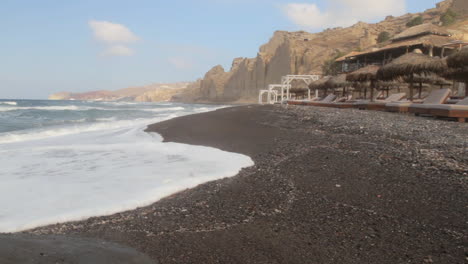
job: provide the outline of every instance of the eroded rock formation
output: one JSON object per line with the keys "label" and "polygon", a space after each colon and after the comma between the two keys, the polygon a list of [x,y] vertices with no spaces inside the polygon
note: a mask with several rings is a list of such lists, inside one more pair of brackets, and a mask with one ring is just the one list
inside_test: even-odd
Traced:
{"label": "eroded rock formation", "polygon": [[[231,69],[227,71],[221,66],[216,66],[207,73],[203,79],[198,93],[193,93],[185,96],[185,100],[191,97],[193,101],[228,102],[251,102],[256,100],[259,90],[266,89],[267,85],[280,82],[281,76],[289,74],[321,74],[324,62],[339,53],[347,53],[354,50],[365,50],[377,45],[377,37],[381,32],[386,31],[394,35],[406,29],[406,23],[416,16],[422,16],[425,22],[440,23],[440,16],[450,8],[459,13],[463,13],[466,6],[466,0],[447,0],[440,3],[434,8],[421,13],[409,14],[398,17],[388,16],[384,21],[374,24],[360,22],[348,28],[338,28],[328,29],[320,33],[310,33],[302,31],[296,32],[277,31],[266,45],[261,46],[256,58],[236,58],[233,62]],[[448,28],[461,39],[467,36],[468,28],[465,24],[452,26]],[[464,31],[459,29],[465,27]]]}

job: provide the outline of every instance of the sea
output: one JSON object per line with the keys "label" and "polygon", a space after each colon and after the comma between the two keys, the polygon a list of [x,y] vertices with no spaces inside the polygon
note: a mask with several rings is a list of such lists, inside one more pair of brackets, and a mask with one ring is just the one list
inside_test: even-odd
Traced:
{"label": "sea", "polygon": [[216,110],[224,106],[184,104],[166,102],[162,103],[27,100],[0,100],[0,233],[16,232],[51,224],[80,220],[95,216],[108,215],[148,205],[162,198],[185,189],[194,187],[202,183],[236,175],[242,168],[252,166],[253,162],[250,157],[209,147],[164,142],[160,134],[143,132],[147,125],[181,116]]}

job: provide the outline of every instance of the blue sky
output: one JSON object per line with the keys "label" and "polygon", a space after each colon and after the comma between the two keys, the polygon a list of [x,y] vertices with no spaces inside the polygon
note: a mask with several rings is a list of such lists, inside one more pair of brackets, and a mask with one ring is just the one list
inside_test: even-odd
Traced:
{"label": "blue sky", "polygon": [[[346,26],[360,20],[375,22],[390,14],[398,15],[408,12],[418,12],[435,6],[435,0],[317,0],[313,1],[263,0],[202,0],[198,1],[180,0],[40,0],[0,0],[0,33],[2,37],[0,43],[0,98],[46,98],[51,93],[62,91],[81,91],[116,89],[158,82],[190,81],[201,77],[213,66],[220,64],[228,69],[234,57],[255,57],[260,45],[268,41],[275,30],[305,30],[314,32],[333,26]],[[367,8],[350,9],[360,5]]]}

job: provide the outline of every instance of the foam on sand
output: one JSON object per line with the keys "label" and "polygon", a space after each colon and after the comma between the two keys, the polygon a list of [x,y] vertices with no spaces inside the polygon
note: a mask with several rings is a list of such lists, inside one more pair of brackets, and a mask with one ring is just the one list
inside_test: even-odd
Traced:
{"label": "foam on sand", "polygon": [[[172,143],[163,143],[160,135],[143,132],[147,125],[183,115],[215,110],[215,107],[179,106],[155,104],[139,104],[122,111],[83,112],[83,108],[97,108],[102,107],[110,111],[104,104],[82,105],[59,105],[18,107],[2,106],[4,108],[29,108],[30,118],[27,125],[37,117],[43,123],[49,117],[61,117],[53,120],[63,122],[61,125],[30,126],[25,129],[8,130],[0,134],[0,226],[0,232],[16,232],[40,226],[62,222],[80,220],[94,216],[107,215],[148,205],[166,196],[208,181],[236,175],[241,168],[253,165],[253,161],[247,156],[206,147]],[[15,112],[0,112],[0,117],[14,125],[17,121]],[[53,112],[57,110],[68,110],[78,112],[80,118],[70,119],[65,112]],[[36,115],[36,110],[48,110]]]}
{"label": "foam on sand", "polygon": [[0,159],[0,182],[0,232],[14,232],[49,224],[83,219],[94,216],[106,215],[147,205],[169,195],[205,182],[235,175],[241,168],[253,165],[253,161],[249,157],[212,148],[172,143],[163,143],[159,134],[149,134],[142,131],[145,126],[124,126],[119,128],[115,128],[21,142],[5,144],[0,148],[0,155],[9,159]]}

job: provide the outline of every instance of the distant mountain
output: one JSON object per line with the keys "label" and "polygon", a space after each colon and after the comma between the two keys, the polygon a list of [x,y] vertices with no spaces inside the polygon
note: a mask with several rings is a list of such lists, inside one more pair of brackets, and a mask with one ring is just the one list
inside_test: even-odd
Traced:
{"label": "distant mountain", "polygon": [[234,58],[231,69],[227,72],[220,64],[208,71],[200,83],[200,87],[195,89],[187,89],[184,93],[175,99],[181,98],[185,101],[206,102],[252,102],[257,100],[259,90],[266,89],[267,85],[279,83],[282,76],[289,74],[321,74],[324,62],[339,54],[346,54],[352,51],[367,50],[377,46],[377,39],[380,33],[386,31],[391,35],[398,34],[407,28],[406,24],[415,17],[421,16],[424,23],[441,24],[441,17],[449,8],[456,13],[458,21],[447,28],[455,38],[468,41],[468,0],[447,0],[437,4],[435,8],[427,10],[421,13],[409,14],[398,17],[388,16],[384,21],[374,24],[360,22],[348,28],[338,28],[328,29],[319,33],[276,31],[268,43],[260,47],[257,58]]}
{"label": "distant mountain", "polygon": [[180,82],[176,83],[158,83],[147,85],[148,86],[132,87],[126,88],[114,91],[100,90],[102,91],[93,91],[81,93],[63,92],[50,95],[48,99],[55,100],[84,100],[107,101],[129,101],[150,102],[169,101],[174,96],[184,91],[192,83],[188,82]]}

